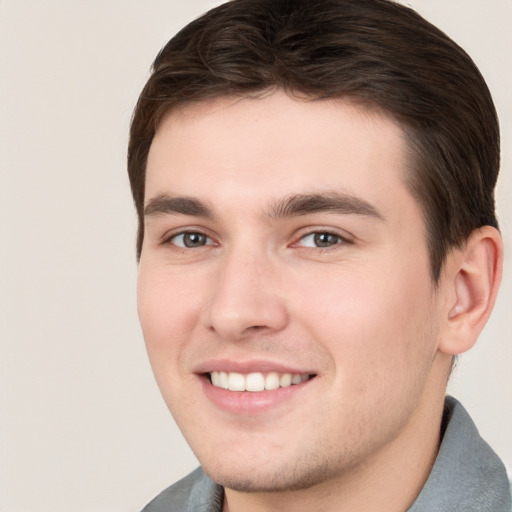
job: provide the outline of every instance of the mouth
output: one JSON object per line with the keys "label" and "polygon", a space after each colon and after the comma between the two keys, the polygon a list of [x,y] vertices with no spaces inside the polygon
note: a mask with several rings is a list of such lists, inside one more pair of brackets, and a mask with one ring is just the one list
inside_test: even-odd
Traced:
{"label": "mouth", "polygon": [[213,371],[205,374],[207,378],[214,387],[221,388],[229,391],[242,392],[258,392],[275,390],[281,388],[285,388],[303,383],[314,378],[315,374],[301,373],[286,373],[270,372],[266,373],[254,372],[245,374],[235,372]]}

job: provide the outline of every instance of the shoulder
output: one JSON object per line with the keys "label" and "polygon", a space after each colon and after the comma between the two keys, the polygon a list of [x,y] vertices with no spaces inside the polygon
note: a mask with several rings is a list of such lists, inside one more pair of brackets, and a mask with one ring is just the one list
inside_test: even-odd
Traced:
{"label": "shoulder", "polygon": [[210,480],[201,468],[198,468],[181,480],[172,485],[163,491],[150,502],[144,508],[141,512],[179,512],[183,511],[206,512],[221,512],[223,500],[223,488],[211,480]]}
{"label": "shoulder", "polygon": [[463,511],[488,512],[509,512],[511,505],[510,489],[505,468],[501,460],[485,441],[481,438],[475,425],[462,405],[452,397],[447,397],[443,422],[445,429],[438,455],[426,484],[409,512],[430,512],[434,511],[451,512]]}

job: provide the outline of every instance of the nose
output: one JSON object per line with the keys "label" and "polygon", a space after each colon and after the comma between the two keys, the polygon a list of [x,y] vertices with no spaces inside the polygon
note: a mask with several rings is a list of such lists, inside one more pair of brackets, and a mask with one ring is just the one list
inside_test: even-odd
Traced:
{"label": "nose", "polygon": [[279,284],[281,280],[276,265],[272,263],[271,258],[262,254],[252,254],[248,251],[232,251],[221,263],[206,313],[206,320],[208,328],[216,332],[219,336],[228,341],[238,341],[256,334],[267,334],[282,330],[288,324],[288,315],[286,305],[281,294],[282,290]]}

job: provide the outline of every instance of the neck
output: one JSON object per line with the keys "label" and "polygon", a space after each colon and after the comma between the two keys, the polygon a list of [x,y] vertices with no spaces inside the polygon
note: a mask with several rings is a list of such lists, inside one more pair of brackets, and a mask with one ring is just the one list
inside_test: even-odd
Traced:
{"label": "neck", "polygon": [[411,506],[425,484],[436,458],[440,441],[440,433],[444,401],[444,387],[441,394],[437,393],[435,397],[425,395],[410,420],[399,436],[362,464],[329,480],[309,488],[290,491],[270,493],[243,493],[229,489],[225,490],[224,512],[258,512],[289,511],[300,512],[314,509],[326,512],[366,512],[370,510],[403,511]]}

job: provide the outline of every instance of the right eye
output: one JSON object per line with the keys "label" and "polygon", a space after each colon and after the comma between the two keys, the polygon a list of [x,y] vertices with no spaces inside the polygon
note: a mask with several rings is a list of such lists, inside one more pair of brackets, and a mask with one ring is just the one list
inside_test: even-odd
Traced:
{"label": "right eye", "polygon": [[184,232],[174,235],[168,239],[168,243],[170,243],[178,247],[183,248],[199,248],[208,245],[213,245],[214,243],[212,239],[203,233],[190,231],[188,232]]}
{"label": "right eye", "polygon": [[319,231],[304,235],[300,241],[300,245],[304,247],[321,248],[329,248],[334,247],[343,243],[343,242],[347,242],[342,236],[338,234],[325,231]]}

